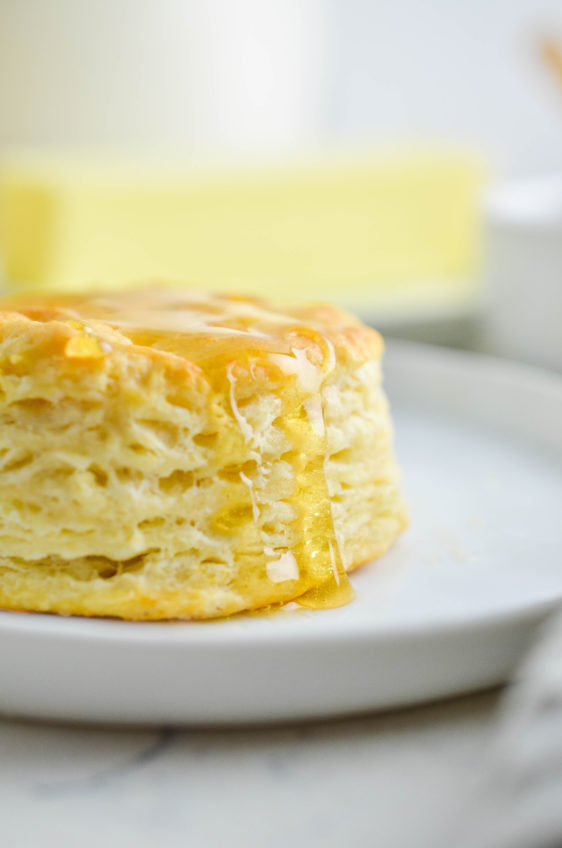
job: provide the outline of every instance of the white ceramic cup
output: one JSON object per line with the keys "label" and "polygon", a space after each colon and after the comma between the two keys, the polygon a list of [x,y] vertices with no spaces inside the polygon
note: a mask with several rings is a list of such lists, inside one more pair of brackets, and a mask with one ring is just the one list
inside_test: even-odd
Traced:
{"label": "white ceramic cup", "polygon": [[101,149],[180,154],[269,154],[315,144],[323,122],[329,66],[329,3],[325,0],[95,0],[58,0],[4,3],[0,2],[0,148],[16,146]]}
{"label": "white ceramic cup", "polygon": [[511,183],[491,190],[485,202],[487,287],[488,305],[484,331],[484,347],[490,352],[562,371],[562,174]]}

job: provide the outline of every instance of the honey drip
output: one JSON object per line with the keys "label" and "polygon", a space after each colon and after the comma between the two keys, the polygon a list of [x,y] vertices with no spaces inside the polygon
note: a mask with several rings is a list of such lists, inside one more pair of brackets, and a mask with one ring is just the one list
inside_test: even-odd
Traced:
{"label": "honey drip", "polygon": [[285,416],[285,429],[296,449],[293,464],[296,485],[293,502],[298,511],[298,535],[299,541],[295,555],[305,577],[314,586],[296,599],[300,605],[310,608],[330,608],[345,605],[353,599],[353,589],[345,571],[336,537],[324,467],[326,451],[326,436],[313,427],[302,404],[297,409]]}

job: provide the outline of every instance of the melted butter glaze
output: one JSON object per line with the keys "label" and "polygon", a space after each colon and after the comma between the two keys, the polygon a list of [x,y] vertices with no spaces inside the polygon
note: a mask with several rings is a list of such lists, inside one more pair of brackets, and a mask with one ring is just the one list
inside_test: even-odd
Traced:
{"label": "melted butter glaze", "polygon": [[[335,532],[324,467],[327,443],[319,392],[323,381],[336,365],[333,346],[319,328],[256,301],[192,292],[154,290],[112,296],[48,298],[49,306],[69,310],[84,323],[67,355],[97,356],[104,352],[102,341],[94,352],[95,341],[87,320],[105,321],[134,344],[167,352],[193,362],[201,368],[213,389],[214,397],[229,405],[245,442],[251,446],[255,435],[238,408],[237,385],[242,380],[245,386],[254,379],[259,367],[277,375],[283,407],[279,421],[292,447],[290,452],[295,484],[290,500],[297,516],[295,524],[297,542],[292,550],[272,550],[263,543],[264,557],[273,582],[278,582],[280,561],[298,591],[300,582],[304,593],[297,600],[301,605],[314,608],[326,608],[343,605],[352,599],[353,591],[345,572]],[[255,520],[257,507],[251,479],[244,475],[250,506]],[[289,560],[294,560],[296,568],[286,569]]]}

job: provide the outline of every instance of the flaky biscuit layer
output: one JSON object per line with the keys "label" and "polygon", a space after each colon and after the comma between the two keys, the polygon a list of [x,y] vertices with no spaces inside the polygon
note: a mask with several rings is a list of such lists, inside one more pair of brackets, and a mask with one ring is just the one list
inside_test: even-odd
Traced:
{"label": "flaky biscuit layer", "polygon": [[275,307],[263,301],[157,289],[121,295],[4,301],[0,316],[0,607],[140,619],[216,617],[298,598],[312,606],[334,605],[350,598],[345,572],[383,552],[407,523],[391,441],[391,421],[381,385],[380,361],[383,347],[380,335],[331,306]]}

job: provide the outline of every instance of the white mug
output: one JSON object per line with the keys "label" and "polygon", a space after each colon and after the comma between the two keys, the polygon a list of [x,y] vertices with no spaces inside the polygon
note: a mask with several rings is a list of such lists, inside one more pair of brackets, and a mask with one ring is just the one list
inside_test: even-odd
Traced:
{"label": "white mug", "polygon": [[512,183],[491,190],[485,204],[487,317],[485,321],[484,346],[486,351],[562,371],[562,173],[546,177]]}
{"label": "white mug", "polygon": [[329,0],[87,0],[50,0],[46,2],[16,2],[0,3],[0,148],[14,146],[103,149],[139,152],[231,154],[282,152],[314,143],[323,126],[327,59]]}

